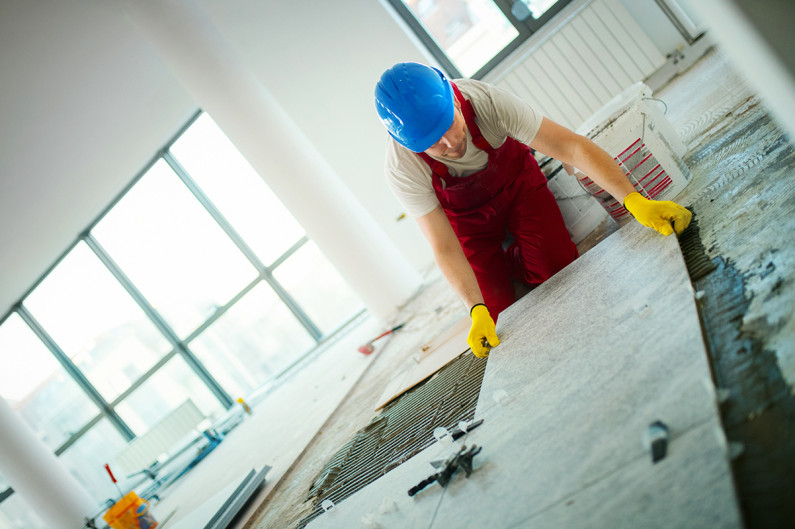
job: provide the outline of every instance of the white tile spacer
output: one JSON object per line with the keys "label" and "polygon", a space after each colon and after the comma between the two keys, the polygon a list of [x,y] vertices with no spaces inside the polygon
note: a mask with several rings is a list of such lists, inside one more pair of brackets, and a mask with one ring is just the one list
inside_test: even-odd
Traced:
{"label": "white tile spacer", "polygon": [[384,497],[381,503],[379,510],[381,514],[387,514],[398,510],[398,506],[397,502],[393,499],[388,497]]}
{"label": "white tile spacer", "polygon": [[504,405],[511,401],[510,395],[503,389],[496,389],[492,394],[492,398],[497,404]]}
{"label": "white tile spacer", "polygon": [[362,526],[363,529],[382,529],[383,526],[378,522],[374,513],[369,513],[361,518]]}

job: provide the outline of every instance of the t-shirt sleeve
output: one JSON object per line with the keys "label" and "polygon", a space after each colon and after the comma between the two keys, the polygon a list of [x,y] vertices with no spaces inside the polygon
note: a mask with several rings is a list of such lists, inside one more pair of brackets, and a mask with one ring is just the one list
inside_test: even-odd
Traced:
{"label": "t-shirt sleeve", "polygon": [[399,146],[393,140],[389,140],[385,164],[385,173],[387,184],[394,195],[405,209],[408,215],[415,218],[425,215],[435,209],[439,204],[431,183],[431,173],[427,164],[414,154]]}
{"label": "t-shirt sleeve", "polygon": [[[543,120],[543,114],[534,107],[507,90],[475,80],[467,80],[468,91],[473,92],[473,103],[476,107],[476,113],[490,114],[491,119],[483,119],[482,127],[489,128],[493,135],[499,137],[509,136],[528,145],[534,140]],[[483,97],[475,97],[475,93]],[[483,108],[477,108],[478,104]]]}

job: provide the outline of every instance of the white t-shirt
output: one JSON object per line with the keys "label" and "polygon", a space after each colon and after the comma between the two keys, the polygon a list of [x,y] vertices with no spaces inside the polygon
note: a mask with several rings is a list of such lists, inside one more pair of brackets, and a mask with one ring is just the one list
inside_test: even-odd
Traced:
{"label": "white t-shirt", "polygon": [[[504,90],[476,80],[460,79],[454,82],[464,97],[472,103],[475,114],[475,121],[486,141],[494,148],[499,147],[509,136],[525,144],[532,142],[540,127],[543,117],[541,113],[514,95]],[[386,156],[385,171],[388,185],[411,217],[419,217],[431,212],[439,203],[432,186],[431,171],[427,163],[416,154],[389,137]],[[467,176],[485,168],[488,162],[488,155],[473,144],[470,132],[467,128],[467,151],[461,159],[455,160],[433,157],[446,165],[451,176]]]}

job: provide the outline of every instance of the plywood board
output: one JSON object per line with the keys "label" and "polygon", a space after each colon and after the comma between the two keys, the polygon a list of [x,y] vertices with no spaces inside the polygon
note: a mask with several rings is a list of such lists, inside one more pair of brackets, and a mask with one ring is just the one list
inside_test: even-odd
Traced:
{"label": "plywood board", "polygon": [[431,376],[469,348],[466,341],[472,320],[468,316],[453,324],[433,339],[419,347],[405,362],[399,371],[390,381],[385,388],[375,407],[376,411],[380,410],[390,402],[407,391]]}
{"label": "plywood board", "polygon": [[243,508],[251,499],[254,493],[263,483],[270,467],[265,465],[259,472],[252,469],[244,476],[234,481],[192,511],[175,525],[173,525],[173,529],[194,529],[198,528],[211,529],[226,529]]}
{"label": "plywood board", "polygon": [[[629,224],[501,314],[498,329],[502,342],[490,355],[475,414],[485,422],[460,442],[482,446],[470,479],[457,475],[445,490],[435,483],[410,499],[405,492],[432,472],[427,462],[439,456],[434,445],[337,506],[333,519],[328,512],[311,523],[309,529],[360,525],[363,516],[383,527],[596,527],[742,527],[693,294],[676,239],[663,237],[636,224]],[[654,420],[663,420],[672,432],[667,457],[654,465],[641,440],[645,429]],[[385,497],[398,508],[381,509]]]}

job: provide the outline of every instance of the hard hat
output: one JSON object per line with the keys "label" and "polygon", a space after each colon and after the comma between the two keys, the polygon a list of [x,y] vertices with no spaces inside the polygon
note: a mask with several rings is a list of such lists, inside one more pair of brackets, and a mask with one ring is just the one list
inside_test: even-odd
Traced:
{"label": "hard hat", "polygon": [[375,100],[377,112],[391,136],[402,145],[414,152],[421,152],[427,150],[445,134],[454,121],[454,107],[452,87],[445,75],[438,69],[417,63],[408,62],[397,64],[384,72],[376,86],[375,93]]}

